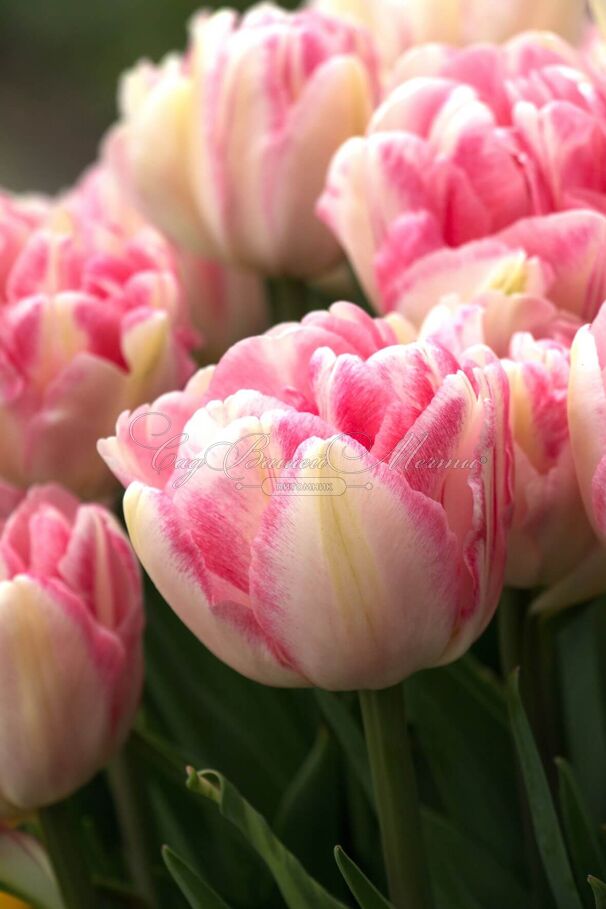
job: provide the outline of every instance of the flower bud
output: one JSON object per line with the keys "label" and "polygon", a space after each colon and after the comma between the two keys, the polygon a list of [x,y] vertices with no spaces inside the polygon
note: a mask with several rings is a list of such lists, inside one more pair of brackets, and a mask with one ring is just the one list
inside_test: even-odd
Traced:
{"label": "flower bud", "polygon": [[108,760],[120,746],[130,728],[139,699],[142,677],[141,639],[143,622],[141,579],[136,559],[116,520],[101,505],[82,505],[70,494],[58,486],[32,487],[17,507],[0,522],[0,776],[0,817],[18,816],[63,799],[89,780]]}

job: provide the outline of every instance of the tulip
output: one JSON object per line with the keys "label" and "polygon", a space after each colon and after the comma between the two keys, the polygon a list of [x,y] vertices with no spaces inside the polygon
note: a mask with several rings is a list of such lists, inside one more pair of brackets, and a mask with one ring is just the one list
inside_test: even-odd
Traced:
{"label": "tulip", "polygon": [[568,410],[575,463],[587,513],[596,533],[606,542],[606,305],[604,303],[592,325],[583,326],[576,336],[572,350],[570,389],[568,404]]}
{"label": "tulip", "polygon": [[65,905],[60,894],[58,886],[47,855],[39,841],[29,834],[5,827],[0,827],[0,881],[14,892],[19,894],[27,903],[12,896],[0,894],[0,909],[27,909],[31,905],[45,909],[65,909]]}
{"label": "tulip", "polygon": [[529,4],[520,0],[511,0],[506,4],[488,6],[485,0],[387,0],[316,0],[312,4],[313,8],[362,25],[368,29],[374,38],[387,72],[404,52],[413,46],[430,42],[444,42],[455,46],[479,42],[501,42],[526,29],[552,30],[573,42],[580,38],[585,19],[585,10],[583,0],[541,0],[537,3]]}
{"label": "tulip", "polygon": [[112,487],[112,479],[95,452],[96,439],[109,431],[124,406],[135,406],[147,397],[181,385],[194,369],[189,354],[196,341],[181,299],[172,253],[162,238],[116,204],[103,174],[94,174],[66,197],[49,204],[47,213],[13,249],[0,310],[0,431],[4,440],[0,453],[0,478],[22,488],[33,482],[60,481],[87,499],[108,494]]}
{"label": "tulip", "polygon": [[111,757],[127,735],[138,703],[142,678],[141,638],[143,621],[141,579],[136,559],[118,523],[99,505],[82,505],[68,492],[57,486],[32,487],[15,510],[0,521],[0,778],[0,817],[15,817],[59,801],[87,782]]}
{"label": "tulip", "polygon": [[13,264],[25,242],[34,228],[40,224],[47,212],[47,203],[43,198],[26,196],[20,198],[0,191],[0,307],[5,302],[6,294],[6,282]]}
{"label": "tulip", "polygon": [[352,304],[342,303],[231,347],[215,369],[198,376],[187,388],[119,420],[116,437],[100,442],[99,450],[127,488],[123,506],[133,546],[159,590],[190,629],[221,659],[245,675],[270,685],[317,686],[330,689],[381,688],[393,685],[416,670],[456,659],[484,629],[496,606],[501,590],[509,509],[509,462],[511,445],[507,425],[507,381],[499,362],[485,349],[462,366],[439,345],[398,344],[408,328],[399,317],[373,320]]}
{"label": "tulip", "polygon": [[593,212],[575,211],[522,220],[490,239],[472,242],[454,249],[445,248],[422,257],[408,266],[393,259],[392,266],[382,272],[382,294],[385,307],[398,311],[424,336],[430,327],[439,323],[444,305],[449,311],[447,321],[457,312],[460,323],[462,307],[480,304],[483,322],[482,341],[490,346],[501,356],[507,356],[512,335],[520,331],[530,332],[537,338],[560,338],[569,346],[578,327],[595,316],[606,294],[606,269],[601,251],[606,243],[606,217]]}
{"label": "tulip", "polygon": [[528,589],[545,588],[535,602],[535,609],[553,609],[590,600],[606,591],[606,553],[586,516],[573,459],[567,410],[569,374],[569,349],[553,341],[537,341],[529,335],[521,334],[514,337],[511,347],[511,358],[505,365],[510,382],[512,431],[515,445],[515,509],[510,537],[506,580],[511,586]]}
{"label": "tulip", "polygon": [[214,362],[236,341],[265,329],[270,321],[268,301],[263,280],[257,273],[226,266],[220,262],[180,250],[174,249],[177,272],[193,326],[203,340],[202,354],[205,360]]}
{"label": "tulip", "polygon": [[363,30],[311,11],[290,14],[266,2],[252,8],[242,19],[229,10],[195,16],[191,26],[190,47],[183,58],[171,54],[158,69],[143,62],[123,79],[120,97],[121,122],[108,138],[107,153],[128,190],[145,215],[178,245],[195,252],[272,274],[317,275],[339,262],[339,245],[313,212],[332,154],[348,137],[363,133],[377,98],[377,66],[369,35]]}
{"label": "tulip", "polygon": [[[502,356],[510,387],[510,422],[514,446],[515,479],[513,520],[508,542],[508,556],[505,579],[510,587],[531,590],[542,589],[534,601],[535,610],[552,610],[589,600],[606,591],[606,560],[604,551],[586,515],[573,458],[567,409],[569,377],[570,345],[579,326],[578,319],[563,317],[547,298],[517,295],[510,296],[492,290],[463,302],[457,294],[447,294],[427,315],[418,338],[443,346],[460,359],[477,345],[489,344]],[[425,276],[437,285],[446,279],[462,250],[457,250],[427,258],[445,259],[443,272],[433,273],[428,260]],[[488,274],[499,260],[498,254],[469,260],[469,270]],[[515,286],[516,271],[509,274]]]}
{"label": "tulip", "polygon": [[334,156],[318,212],[340,240],[368,296],[381,311],[393,304],[390,294],[400,274],[419,259],[445,247],[457,247],[501,232],[523,219],[581,208],[606,214],[606,178],[598,163],[606,156],[606,82],[594,72],[582,55],[553,35],[522,35],[502,46],[479,45],[460,50],[434,44],[406,53],[397,66],[401,80],[372,117],[366,136],[349,139]]}

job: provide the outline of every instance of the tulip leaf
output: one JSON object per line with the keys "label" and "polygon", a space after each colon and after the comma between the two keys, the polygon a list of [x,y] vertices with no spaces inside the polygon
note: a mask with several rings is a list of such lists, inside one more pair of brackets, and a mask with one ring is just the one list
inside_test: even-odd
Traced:
{"label": "tulip leaf", "polygon": [[590,875],[588,878],[588,882],[592,890],[595,902],[595,909],[606,909],[606,885],[599,879]]}
{"label": "tulip leaf", "polygon": [[464,886],[468,894],[467,901],[476,903],[480,906],[488,906],[492,909],[508,909],[529,905],[530,899],[529,894],[512,869],[505,868],[498,863],[484,844],[474,842],[456,825],[435,811],[425,808],[423,812],[423,828],[427,849],[431,876],[443,890],[448,890],[450,880],[456,878],[460,887]]}
{"label": "tulip leaf", "polygon": [[507,686],[507,700],[512,729],[529,803],[530,812],[537,843],[547,877],[558,909],[582,909],[582,905],[574,880],[568,856],[547,780],[519,692],[519,671],[515,671],[509,678]]}
{"label": "tulip leaf", "polygon": [[606,752],[606,685],[603,678],[606,656],[603,643],[606,639],[606,603],[603,599],[588,607],[570,610],[567,623],[558,634],[558,650],[561,679],[562,709],[570,760],[581,789],[586,795],[589,813],[597,825],[606,815],[606,775],[604,771],[604,756]]}
{"label": "tulip leaf", "polygon": [[324,716],[340,744],[357,778],[374,809],[374,796],[365,739],[360,725],[354,718],[344,702],[343,697],[332,693],[318,689],[314,693]]}
{"label": "tulip leaf", "polygon": [[328,729],[322,725],[318,731],[315,743],[285,792],[272,824],[275,833],[288,849],[294,853],[311,874],[321,880],[338,894],[342,889],[345,894],[345,887],[333,859],[333,848],[340,835],[340,815],[341,801],[338,796],[340,788],[341,764],[338,744]]}
{"label": "tulip leaf", "polygon": [[190,762],[196,766],[220,765],[227,775],[237,780],[246,798],[254,798],[264,812],[273,814],[283,793],[311,746],[316,732],[318,711],[310,692],[268,688],[246,679],[214,657],[189,631],[155,590],[147,589],[149,619],[146,638],[146,708],[153,721],[150,725],[152,731],[173,742],[178,750],[189,755]]}
{"label": "tulip leaf", "polygon": [[358,867],[347,855],[341,847],[337,846],[334,853],[337,864],[351,892],[362,909],[393,909],[392,904],[386,900]]}
{"label": "tulip leaf", "polygon": [[192,909],[229,909],[227,904],[208,883],[203,880],[188,864],[169,848],[165,846],[162,851],[163,858],[170,873],[189,903]]}
{"label": "tulip leaf", "polygon": [[475,843],[485,845],[501,866],[514,869],[521,877],[525,860],[522,839],[519,834],[521,821],[516,776],[515,754],[508,725],[506,704],[503,687],[493,674],[470,655],[449,666],[419,673],[406,682],[407,700],[413,732],[421,752],[420,771],[429,777],[423,790],[424,780],[420,775],[421,791],[437,790],[440,802],[456,827]]}
{"label": "tulip leaf", "polygon": [[[572,768],[565,760],[558,758],[556,762],[558,770],[560,810],[565,834],[578,887],[583,896],[586,891],[585,884],[588,873],[596,873],[602,877],[606,877],[606,867],[599,844],[597,830],[593,825]],[[588,906],[592,905],[590,896],[588,893]]]}
{"label": "tulip leaf", "polygon": [[273,833],[264,817],[254,809],[222,775],[214,771],[196,771],[189,769],[188,788],[215,803],[222,815],[237,828],[268,867],[283,898],[290,909],[308,909],[312,906],[316,909],[345,909],[344,904],[332,896],[308,874],[295,856],[289,852]]}

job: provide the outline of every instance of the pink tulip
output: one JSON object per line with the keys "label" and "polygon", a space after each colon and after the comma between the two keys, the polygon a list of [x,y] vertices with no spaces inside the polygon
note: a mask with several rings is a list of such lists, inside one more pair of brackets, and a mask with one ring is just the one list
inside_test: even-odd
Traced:
{"label": "pink tulip", "polygon": [[593,324],[582,327],[575,338],[572,350],[571,374],[569,400],[569,417],[574,455],[579,480],[588,515],[596,532],[606,542],[606,304],[604,304]]}
{"label": "pink tulip", "polygon": [[104,765],[121,744],[130,727],[139,698],[142,676],[141,636],[143,621],[141,582],[137,562],[125,536],[114,518],[99,505],[84,505],[58,486],[32,487],[18,507],[0,522],[0,795],[0,816],[8,817],[29,812],[64,798],[83,784]]}
{"label": "pink tulip", "polygon": [[521,334],[514,337],[511,347],[511,357],[505,364],[510,383],[512,428],[515,444],[515,501],[514,518],[510,536],[506,580],[511,586],[532,589],[545,588],[535,603],[535,608],[552,609],[587,601],[606,591],[606,554],[586,516],[573,459],[567,410],[569,374],[569,351],[564,345],[551,341],[536,341],[529,335]]}
{"label": "pink tulip", "polygon": [[263,331],[271,321],[264,280],[257,273],[226,266],[222,263],[175,248],[174,253],[177,271],[192,323],[203,340],[202,355],[206,361],[214,362],[234,343],[244,337]]}
{"label": "pink tulip", "polygon": [[506,3],[488,5],[485,0],[394,0],[312,0],[313,8],[362,25],[370,31],[374,38],[386,72],[390,72],[398,58],[412,46],[429,42],[443,42],[460,45],[489,41],[500,42],[525,29],[538,29],[551,30],[573,41],[579,40],[585,21],[585,10],[583,0],[540,0],[531,4],[523,0],[510,0]]}
{"label": "pink tulip", "polygon": [[606,155],[606,81],[589,65],[583,55],[552,34],[523,34],[502,47],[481,44],[461,50],[433,44],[406,53],[398,65],[399,84],[374,114],[365,137],[348,140],[334,157],[318,211],[343,245],[369,297],[380,310],[394,306],[393,287],[404,270],[424,255],[502,232],[521,219],[574,209],[591,209],[606,214],[606,176],[600,163]]}
{"label": "pink tulip", "polygon": [[339,246],[313,212],[332,154],[350,136],[363,133],[377,98],[377,66],[369,37],[364,30],[312,11],[289,13],[263,2],[240,18],[231,10],[196,16],[192,22],[190,46],[183,58],[171,54],[158,69],[144,62],[124,78],[121,93],[122,122],[110,136],[107,150],[123,181],[146,216],[179,245],[199,253],[274,274],[316,275],[339,261]]}
{"label": "pink tulip", "polygon": [[425,336],[441,320],[445,308],[447,321],[458,311],[456,322],[462,321],[461,309],[472,305],[472,310],[478,312],[476,304],[480,304],[483,322],[482,339],[501,356],[506,356],[512,335],[519,331],[528,331],[538,338],[559,338],[569,345],[579,325],[593,318],[606,294],[606,263],[601,252],[606,244],[606,217],[590,211],[578,211],[525,219],[489,239],[471,242],[455,249],[444,248],[422,257],[410,265],[397,261],[397,250],[381,272],[385,305],[401,313]]}
{"label": "pink tulip", "polygon": [[501,591],[509,510],[510,439],[507,426],[507,382],[501,366],[487,349],[461,365],[439,345],[399,344],[409,328],[399,317],[373,320],[352,304],[342,303],[233,346],[216,367],[194,378],[187,389],[120,418],[116,437],[100,442],[100,452],[127,487],[124,508],[133,546],[162,594],[194,633],[220,658],[247,676],[268,684],[342,689],[386,687],[420,668],[445,663],[459,656],[484,629],[496,606]]}
{"label": "pink tulip", "polygon": [[[535,609],[551,610],[592,599],[606,590],[606,559],[604,551],[586,515],[573,458],[567,409],[570,364],[570,346],[579,324],[572,316],[565,317],[545,298],[515,294],[511,296],[491,291],[463,303],[456,294],[447,295],[430,312],[423,324],[419,337],[429,342],[441,344],[459,358],[469,355],[476,345],[491,344],[502,356],[510,387],[510,422],[514,445],[515,480],[513,521],[508,541],[506,583],[515,588],[542,590],[535,600]],[[494,268],[499,259],[478,257],[476,265]],[[428,261],[427,280],[442,281],[448,272],[432,274]],[[522,271],[516,271],[512,261],[509,279],[514,286]],[[460,250],[427,258],[457,258]],[[473,273],[473,259],[468,268]]]}
{"label": "pink tulip", "polygon": [[18,243],[12,245],[0,308],[0,432],[4,441],[0,453],[0,477],[20,487],[39,481],[58,480],[87,498],[103,495],[112,487],[111,478],[95,451],[96,440],[111,429],[119,412],[165,390],[182,385],[194,368],[188,353],[197,341],[190,328],[178,285],[172,253],[162,238],[119,204],[106,174],[93,172],[72,194],[49,204],[44,217],[27,225]]}

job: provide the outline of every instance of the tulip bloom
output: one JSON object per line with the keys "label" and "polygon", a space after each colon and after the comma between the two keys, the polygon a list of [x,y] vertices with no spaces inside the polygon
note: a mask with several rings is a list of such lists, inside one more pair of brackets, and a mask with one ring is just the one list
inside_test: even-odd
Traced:
{"label": "tulip bloom", "polygon": [[[548,300],[538,297],[487,292],[463,303],[456,294],[448,294],[432,309],[422,325],[419,338],[443,346],[459,358],[476,345],[489,343],[497,349],[508,377],[510,389],[510,422],[514,445],[515,480],[513,521],[508,541],[508,558],[505,579],[509,586],[525,589],[544,588],[535,601],[535,609],[555,609],[591,599],[606,590],[606,560],[603,548],[586,516],[573,457],[567,408],[570,365],[570,345],[580,322],[571,316],[562,316]],[[439,281],[447,275],[433,275],[428,267],[427,278]],[[477,261],[485,266],[499,260],[481,259]],[[456,259],[459,250],[447,254]],[[514,271],[510,276],[515,285],[516,275]]]}
{"label": "tulip bloom", "polygon": [[604,304],[592,325],[587,325],[580,329],[573,343],[569,400],[569,416],[574,454],[580,484],[588,515],[596,532],[606,542],[606,304]]}
{"label": "tulip bloom", "polygon": [[429,42],[444,42],[455,46],[480,42],[501,42],[526,29],[551,30],[574,42],[579,39],[585,19],[585,7],[582,0],[544,0],[531,4],[521,0],[510,0],[506,3],[489,5],[484,0],[380,0],[316,0],[311,4],[316,9],[360,24],[367,28],[373,36],[387,72],[401,55],[412,46]]}
{"label": "tulip bloom", "polygon": [[177,272],[193,326],[203,340],[202,355],[206,361],[214,362],[234,343],[244,337],[263,331],[271,323],[265,283],[257,273],[226,266],[221,262],[175,249],[174,254]]}
{"label": "tulip bloom", "polygon": [[[606,217],[590,211],[575,211],[522,220],[489,239],[469,243],[454,249],[444,248],[422,257],[411,265],[398,261],[396,252],[381,274],[384,305],[402,314],[423,335],[427,334],[427,325],[441,322],[440,308],[446,306],[453,314],[469,304],[481,304],[483,322],[482,340],[502,356],[507,355],[511,338],[516,331],[528,331],[538,338],[561,338],[569,347],[575,333],[582,323],[593,319],[606,295],[606,268],[602,251],[606,243]],[[471,336],[470,343],[477,343],[477,331]]]}
{"label": "tulip bloom", "polygon": [[462,366],[439,345],[398,344],[408,329],[399,318],[373,320],[352,304],[342,303],[233,346],[216,367],[194,378],[184,393],[166,396],[151,407],[121,416],[115,438],[100,442],[100,452],[127,487],[124,508],[132,544],[158,588],[186,624],[216,655],[247,676],[268,684],[336,689],[383,688],[421,668],[446,663],[463,653],[489,622],[501,592],[509,511],[510,438],[507,426],[507,381],[500,364],[487,349]]}
{"label": "tulip bloom", "polygon": [[139,218],[117,209],[111,194],[100,191],[99,180],[106,187],[105,176],[98,174],[86,179],[73,193],[49,205],[45,216],[32,224],[10,248],[13,259],[5,264],[7,273],[0,305],[0,432],[4,440],[0,453],[0,478],[20,487],[39,481],[60,481],[88,499],[106,494],[113,484],[96,453],[96,440],[110,429],[124,406],[134,406],[149,396],[182,385],[194,369],[188,352],[197,341],[188,324],[170,250],[157,232],[143,226]]}
{"label": "tulip bloom", "polygon": [[0,780],[0,817],[17,816],[59,801],[88,781],[110,758],[127,735],[138,703],[142,679],[142,593],[139,569],[132,550],[115,519],[99,505],[83,505],[60,487],[33,487],[14,511],[0,521]]}
{"label": "tulip bloom", "polygon": [[346,138],[363,133],[377,98],[378,74],[370,37],[361,29],[309,10],[290,14],[271,4],[260,4],[240,18],[232,11],[196,15],[192,23],[190,46],[183,59],[171,54],[158,69],[143,62],[123,80],[120,103],[123,119],[108,141],[109,156],[144,214],[180,247],[271,274],[316,275],[332,267],[340,259],[338,244],[313,212],[332,155]]}
{"label": "tulip bloom", "polygon": [[599,163],[606,157],[606,81],[571,47],[551,34],[518,36],[503,47],[480,45],[461,50],[437,45],[418,48],[403,56],[398,65],[398,79],[402,80],[373,115],[365,138],[353,138],[343,145],[332,161],[326,189],[317,209],[343,245],[370,299],[381,309],[389,306],[389,288],[397,273],[423,256],[446,246],[455,247],[500,232],[521,219],[574,209],[591,209],[606,214],[606,176]]}

